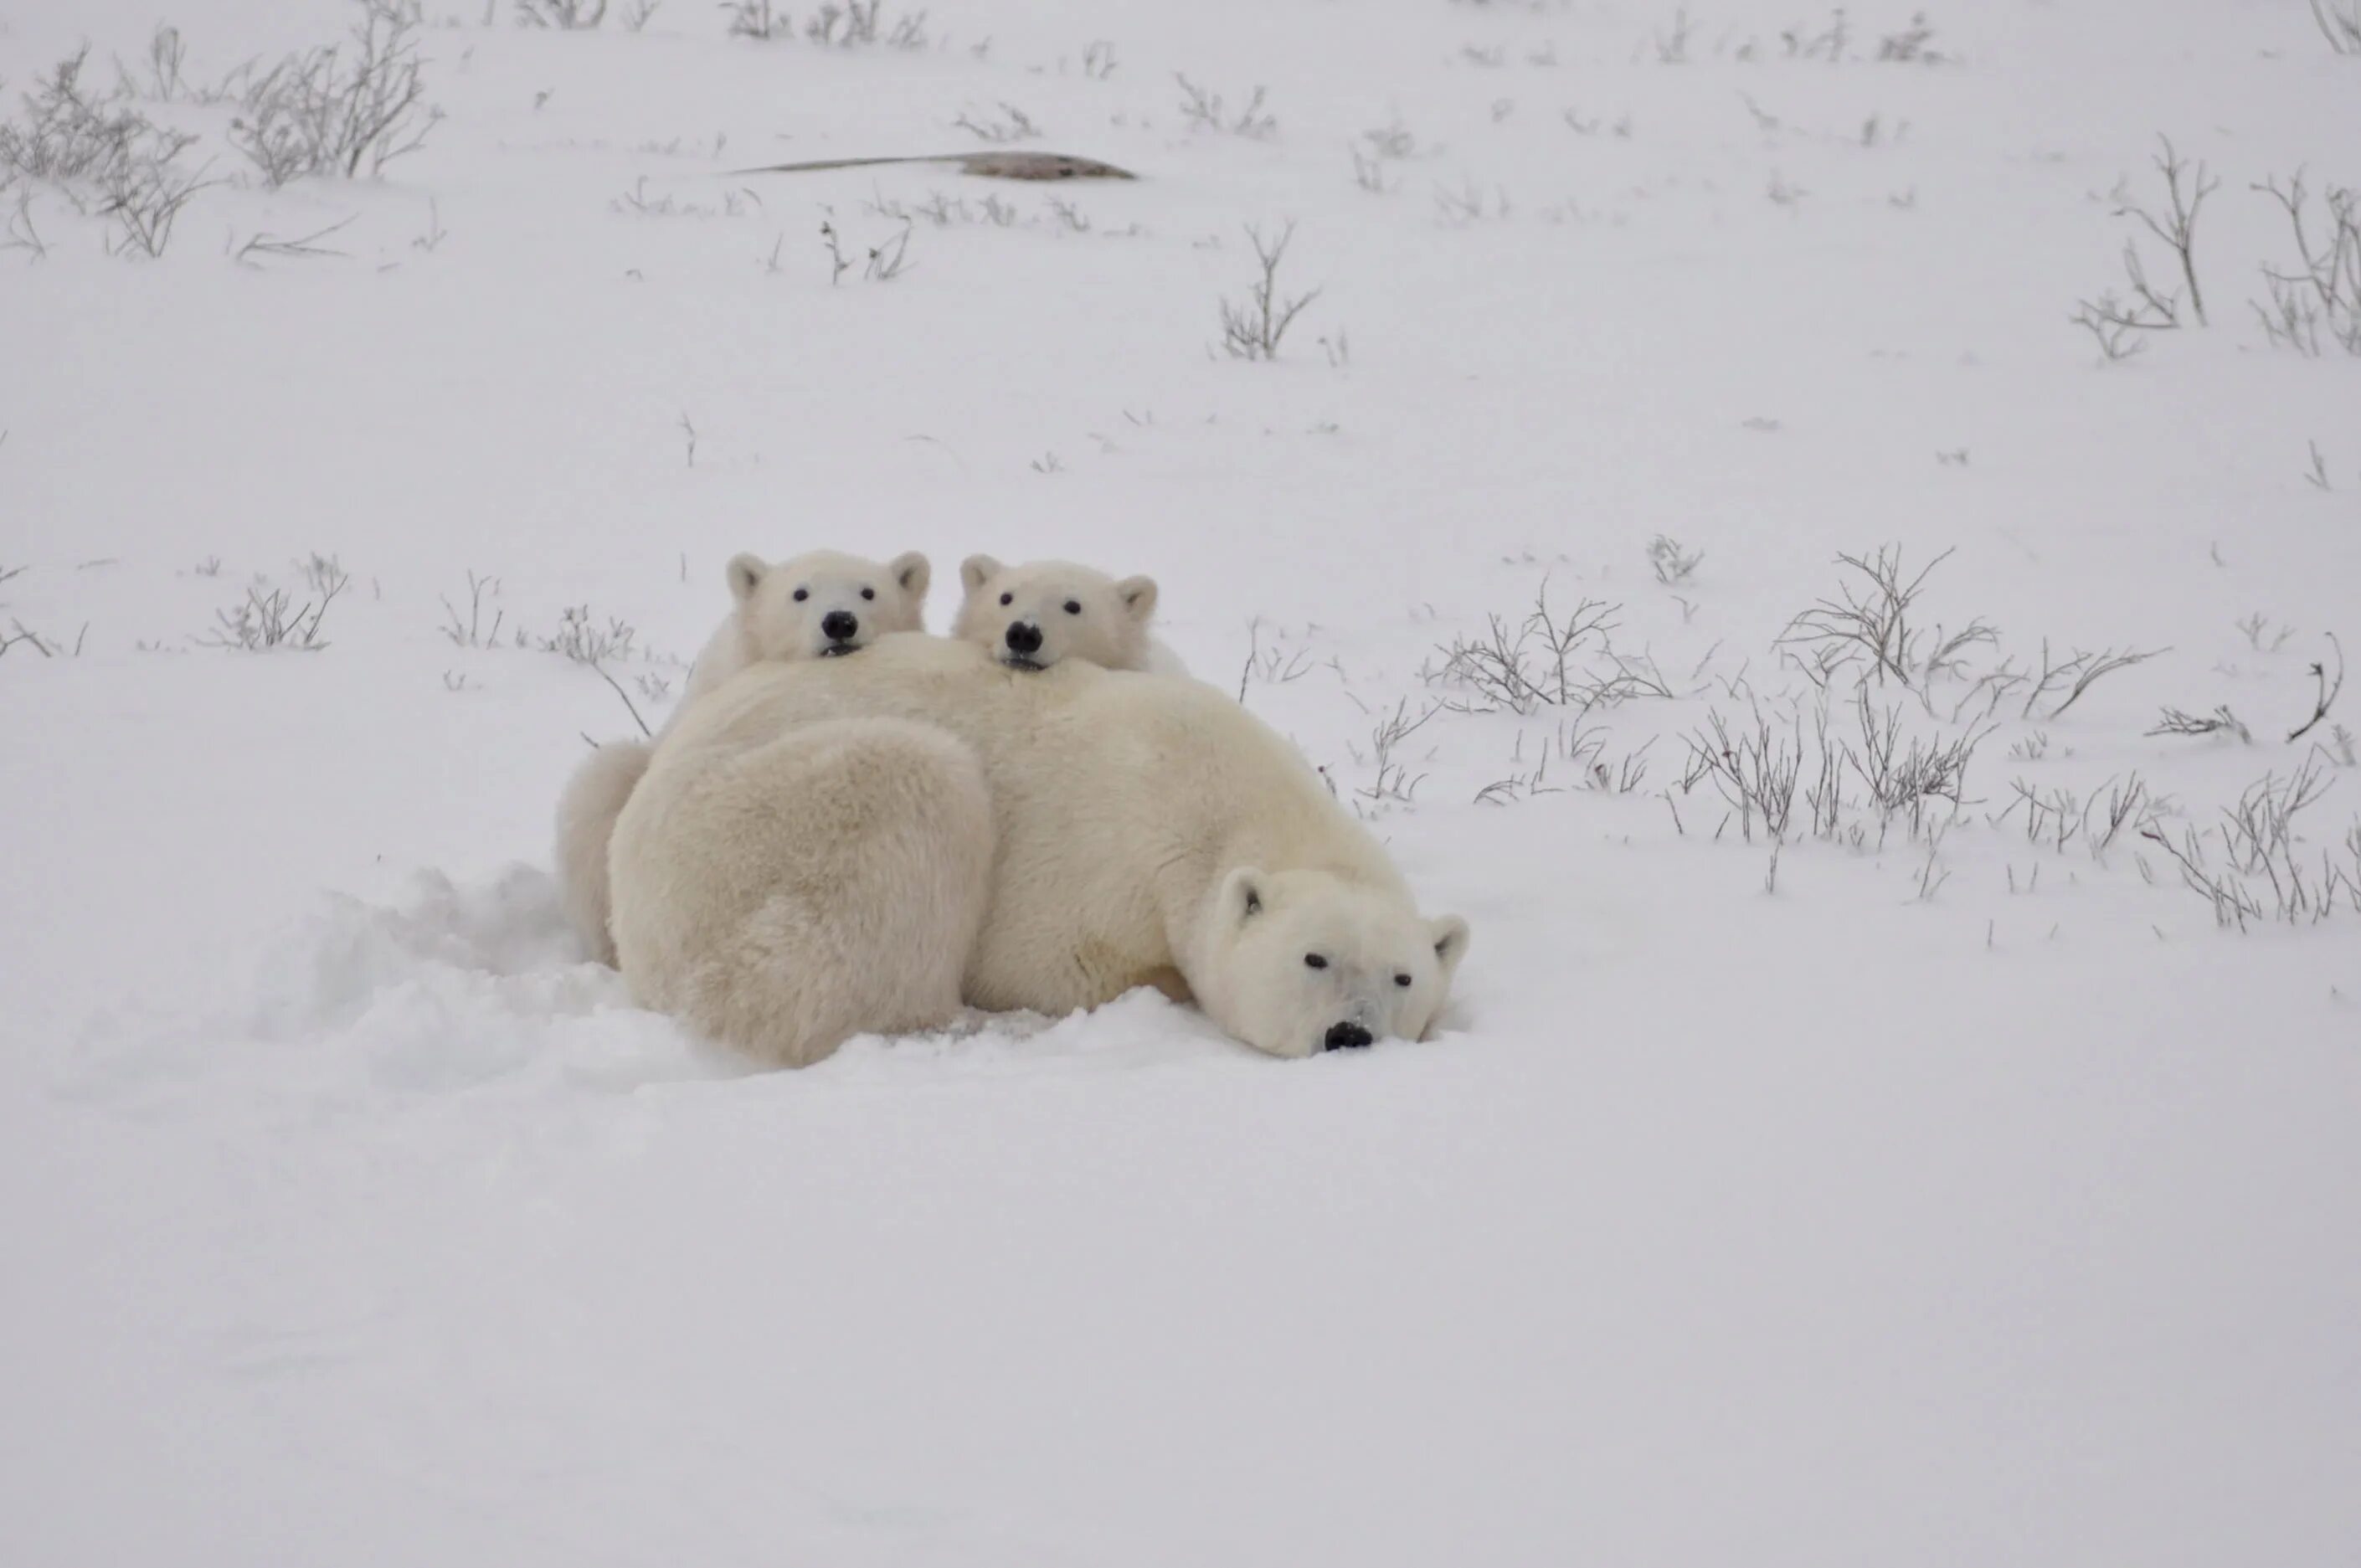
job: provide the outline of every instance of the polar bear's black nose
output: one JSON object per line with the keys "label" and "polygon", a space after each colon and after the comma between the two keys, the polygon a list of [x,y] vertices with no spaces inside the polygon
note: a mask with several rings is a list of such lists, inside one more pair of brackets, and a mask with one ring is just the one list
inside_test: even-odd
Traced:
{"label": "polar bear's black nose", "polygon": [[1011,652],[1028,656],[1038,652],[1042,645],[1042,633],[1038,626],[1028,621],[1019,620],[1011,623],[1006,629],[1005,642]]}
{"label": "polar bear's black nose", "polygon": [[1324,1036],[1323,1048],[1327,1050],[1367,1047],[1372,1044],[1374,1036],[1368,1029],[1356,1023],[1341,1022],[1331,1026]]}
{"label": "polar bear's black nose", "polygon": [[835,641],[848,641],[858,635],[860,628],[857,617],[849,611],[840,609],[830,611],[823,619],[820,627],[825,636]]}

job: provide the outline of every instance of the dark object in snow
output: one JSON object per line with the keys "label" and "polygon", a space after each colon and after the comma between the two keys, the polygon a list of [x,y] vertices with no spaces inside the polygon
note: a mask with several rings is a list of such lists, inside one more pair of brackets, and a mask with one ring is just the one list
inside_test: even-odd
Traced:
{"label": "dark object in snow", "polygon": [[971,176],[1028,181],[1058,181],[1074,179],[1135,180],[1137,176],[1123,169],[1093,159],[1060,153],[1000,150],[987,150],[958,154],[840,159],[780,164],[730,171],[734,176],[763,173],[812,171],[898,164],[928,163],[948,164]]}

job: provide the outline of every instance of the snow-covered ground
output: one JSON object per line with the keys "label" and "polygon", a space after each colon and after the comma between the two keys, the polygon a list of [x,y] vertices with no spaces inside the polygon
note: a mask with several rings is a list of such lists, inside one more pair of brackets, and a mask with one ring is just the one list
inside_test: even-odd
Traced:
{"label": "snow-covered ground", "polygon": [[[130,253],[88,182],[0,188],[0,1560],[12,1563],[2345,1563],[2361,1537],[2361,686],[2292,742],[2361,627],[2361,356],[2275,346],[2249,303],[2299,262],[2266,180],[2361,183],[2361,60],[2334,53],[2303,0],[1940,0],[1822,7],[1793,1],[936,0],[911,49],[736,37],[703,0],[581,31],[519,27],[510,2],[426,0],[422,82],[442,119],[379,180],[261,182],[225,103],[126,100],[213,162],[158,258]],[[1155,997],[942,1039],[862,1041],[809,1072],[752,1076],[686,1038],[568,948],[547,872],[551,806],[584,740],[631,730],[614,688],[548,645],[630,632],[602,665],[653,723],[725,604],[724,559],[818,547],[934,556],[939,627],[971,551],[1155,574],[1175,648],[1297,740],[1475,942],[1440,1039],[1280,1064]],[[6,109],[83,40],[99,93],[174,23],[192,84],[338,37],[358,8],[329,0],[50,0],[0,11]],[[1018,111],[1058,148],[1135,169],[1137,183],[1007,184],[925,166],[729,178],[755,162],[973,149]],[[1875,592],[1838,554],[1928,574],[1891,669],[1813,663],[1811,606]],[[1280,293],[1317,292],[1268,364],[1224,355],[1218,310],[1256,275],[1245,230],[1293,224]],[[2125,241],[2188,322],[2116,364],[2069,317],[2125,280]],[[2158,135],[2215,180],[2196,232],[2202,328],[2168,249],[2121,208],[2163,209]],[[283,587],[292,610],[343,577],[311,652],[224,650],[215,614]],[[1872,801],[1861,697],[1901,753],[1973,741],[1965,773]],[[1761,761],[1798,766],[1784,841],[1729,799]],[[1497,616],[1525,688],[1488,695],[1466,652]],[[2046,653],[2155,656],[2037,693]],[[1551,625],[1612,606],[1559,664],[1528,619],[1543,593]],[[2175,854],[2257,907],[2244,917],[2191,889]],[[2166,707],[2245,729],[2155,736]],[[863,276],[906,225],[906,269]],[[1224,105],[1192,125],[1178,74]]]}

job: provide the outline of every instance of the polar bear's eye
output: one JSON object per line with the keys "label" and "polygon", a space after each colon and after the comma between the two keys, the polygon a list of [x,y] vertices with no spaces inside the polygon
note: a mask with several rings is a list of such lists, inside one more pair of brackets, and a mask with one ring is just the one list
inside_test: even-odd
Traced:
{"label": "polar bear's eye", "polygon": [[861,597],[865,600],[873,600],[876,595],[873,587],[864,587],[861,591]]}
{"label": "polar bear's eye", "polygon": [[794,592],[792,597],[795,601],[801,602],[808,599],[808,592],[807,588],[798,587]]}
{"label": "polar bear's eye", "polygon": [[1307,967],[1313,970],[1323,970],[1328,967],[1328,960],[1324,956],[1315,953],[1306,953],[1304,957],[1304,962]]}
{"label": "polar bear's eye", "polygon": [[1067,600],[1063,607],[1066,612],[1071,615],[1079,615],[1082,611],[1082,605],[1076,600]]}
{"label": "polar bear's eye", "polygon": [[1412,976],[1406,972],[1398,972],[1393,976],[1396,986],[1406,988],[1411,986],[1413,982]]}
{"label": "polar bear's eye", "polygon": [[999,602],[1004,607],[1013,604],[1013,593],[1005,592],[1000,596]]}

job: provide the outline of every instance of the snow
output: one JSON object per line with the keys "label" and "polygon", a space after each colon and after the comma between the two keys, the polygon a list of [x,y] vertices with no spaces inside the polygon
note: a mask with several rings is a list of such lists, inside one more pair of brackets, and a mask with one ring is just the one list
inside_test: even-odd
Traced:
{"label": "snow", "polygon": [[[1928,7],[1940,64],[1877,62],[1912,5],[1852,5],[1845,60],[1784,60],[1778,34],[1827,13],[1749,0],[1694,5],[1688,60],[1659,60],[1670,5],[1151,3],[930,6],[924,51],[729,39],[713,7],[666,4],[642,31],[551,32],[427,0],[426,84],[446,117],[379,181],[243,182],[225,105],[142,104],[201,134],[214,172],[159,260],[117,258],[52,185],[23,185],[49,254],[0,253],[1,598],[0,711],[0,1561],[215,1563],[2331,1563],[2361,1541],[2361,907],[2225,930],[2152,840],[2034,842],[2012,784],[2102,801],[2136,770],[2176,844],[2264,777],[2310,767],[2326,792],[2296,820],[2305,865],[2341,854],[2361,788],[2332,721],[2291,744],[2335,635],[2361,653],[2361,364],[2271,348],[2246,303],[2292,255],[2263,178],[2356,182],[2354,76],[2300,5],[2083,0]],[[942,627],[967,553],[1153,573],[1171,645],[1301,744],[1385,837],[1430,910],[1465,913],[1475,940],[1440,1039],[1279,1064],[1159,998],[851,1047],[805,1073],[755,1074],[645,1012],[567,943],[546,864],[565,773],[631,718],[591,670],[538,648],[575,605],[634,629],[609,670],[654,723],[722,608],[730,553],[928,551]],[[2052,719],[1999,702],[1939,842],[1849,806],[1860,846],[1795,827],[1777,857],[1683,768],[1709,714],[1813,742],[1813,696],[1782,630],[1881,545],[1930,576],[1920,620],[1998,627],[1927,698],[1871,684],[1908,735],[1950,738],[1977,674],[2077,648],[2154,651]],[[1599,598],[1678,696],[1477,713],[1437,650],[1525,615],[1544,586],[1556,612]],[[2066,317],[2120,278],[2158,131],[2219,177],[2198,244],[2211,320],[2111,365]],[[748,163],[977,147],[952,120],[1005,104],[1141,181],[1035,189],[917,167],[727,180]],[[346,6],[182,0],[192,78],[334,38]],[[1243,226],[1294,220],[1282,288],[1321,289],[1270,365],[1221,356],[1216,304],[1251,281]],[[0,18],[8,101],[76,43],[137,60],[152,9],[104,0]],[[258,576],[304,602],[313,554],[351,574],[311,652],[237,653],[203,640]],[[905,276],[864,281],[860,258],[934,192],[1017,219],[914,225]],[[1187,127],[1173,72],[1274,115],[1267,140]],[[2160,708],[2222,705],[2251,739],[2151,737]],[[239,265],[227,251],[349,220],[321,257]],[[1397,121],[1416,145],[1361,190],[1347,147]],[[1384,774],[1370,729],[1447,698]],[[1704,555],[1689,582],[1658,585],[1646,553],[1659,532]],[[1636,789],[1585,788],[1585,768],[1646,750]],[[500,635],[461,647],[472,571]],[[856,258],[831,286],[822,215]]]}

